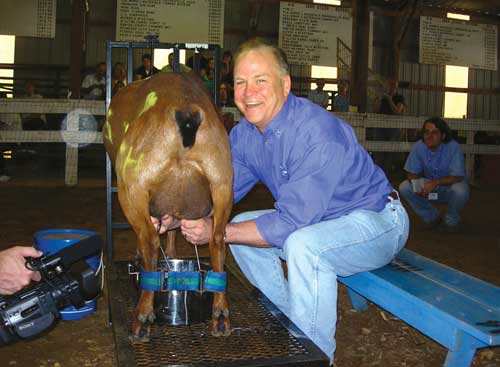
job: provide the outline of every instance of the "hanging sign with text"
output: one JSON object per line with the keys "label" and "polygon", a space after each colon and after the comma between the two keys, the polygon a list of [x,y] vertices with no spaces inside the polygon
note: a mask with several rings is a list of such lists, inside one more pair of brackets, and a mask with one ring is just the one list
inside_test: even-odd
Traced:
{"label": "hanging sign with text", "polygon": [[0,35],[8,35],[32,37],[43,38],[55,38],[56,26],[56,0],[1,0],[0,23]]}
{"label": "hanging sign with text", "polygon": [[496,25],[488,24],[474,24],[467,21],[458,20],[425,16],[420,16],[419,62],[425,64],[431,64],[452,65],[491,70],[497,70],[497,44],[498,30]]}
{"label": "hanging sign with text", "polygon": [[183,43],[214,44],[223,45],[224,22],[224,0],[117,0],[116,37],[118,41],[145,41],[145,36],[152,35],[158,35],[160,42],[171,43]]}
{"label": "hanging sign with text", "polygon": [[349,47],[351,47],[352,33],[352,18],[350,9],[318,4],[310,4],[287,2],[281,1],[280,6],[279,33],[279,47],[283,49],[287,55],[290,64],[306,65],[336,66],[337,36]]}

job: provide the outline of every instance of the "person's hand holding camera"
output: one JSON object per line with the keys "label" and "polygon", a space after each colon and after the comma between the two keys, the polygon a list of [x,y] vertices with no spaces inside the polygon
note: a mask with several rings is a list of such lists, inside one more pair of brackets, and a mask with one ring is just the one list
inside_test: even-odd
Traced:
{"label": "person's hand holding camera", "polygon": [[40,281],[40,274],[27,269],[25,265],[26,257],[39,258],[43,253],[32,247],[16,246],[0,252],[0,295],[9,295],[13,294],[29,284],[31,280]]}

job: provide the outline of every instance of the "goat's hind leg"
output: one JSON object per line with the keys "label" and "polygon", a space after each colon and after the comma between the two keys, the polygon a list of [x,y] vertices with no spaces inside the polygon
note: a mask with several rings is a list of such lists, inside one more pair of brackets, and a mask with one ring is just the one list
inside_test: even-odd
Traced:
{"label": "goat's hind leg", "polygon": [[[231,189],[227,190],[220,190],[213,194],[214,208],[212,235],[209,245],[212,267],[213,272],[224,272],[224,266],[226,254],[225,241],[224,239],[225,227],[230,215],[232,204],[232,200]],[[231,334],[229,316],[229,309],[225,291],[223,292],[215,292],[212,310],[212,336],[227,336]]]}
{"label": "goat's hind leg", "polygon": [[[148,203],[150,198],[145,194],[134,192],[128,192],[128,196],[120,193],[126,190],[118,190],[119,197],[122,208],[128,220],[137,236],[138,244],[138,252],[142,259],[143,272],[151,272],[157,270],[158,254],[158,249],[160,245],[159,237],[150,219]],[[154,308],[154,291],[141,290],[139,301],[134,313],[134,318],[132,324],[132,333],[130,337],[131,342],[149,342],[151,326],[155,319]],[[128,199],[133,197],[133,201]]]}

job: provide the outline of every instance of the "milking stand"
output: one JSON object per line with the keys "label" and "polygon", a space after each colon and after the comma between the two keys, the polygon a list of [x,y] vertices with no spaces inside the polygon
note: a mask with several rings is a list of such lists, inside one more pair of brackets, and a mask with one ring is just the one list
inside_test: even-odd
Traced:
{"label": "milking stand", "polygon": [[[128,337],[131,329],[131,322],[139,294],[135,281],[128,273],[127,262],[113,262],[113,230],[131,228],[127,223],[114,223],[112,217],[112,194],[117,192],[117,188],[112,186],[113,173],[109,156],[106,156],[106,210],[107,276],[109,320],[114,332],[118,367],[151,366],[189,366],[238,367],[290,366],[325,367],[329,365],[329,359],[278,309],[258,290],[249,288],[238,277],[236,271],[228,270],[227,293],[230,309],[232,332],[228,337],[212,337],[210,321],[189,325],[169,326],[156,322],[151,328],[151,337],[148,343],[131,344]],[[161,44],[152,36],[147,42],[120,42],[108,41],[106,53],[106,105],[109,109],[111,97],[111,52],[113,48],[126,48],[128,57],[128,82],[132,81],[133,61],[133,48],[174,49],[174,71],[179,72],[179,50],[206,48],[215,51],[215,76],[214,99],[217,106],[219,94],[219,72],[220,48],[216,45]],[[195,57],[194,68],[199,73],[199,58]]]}

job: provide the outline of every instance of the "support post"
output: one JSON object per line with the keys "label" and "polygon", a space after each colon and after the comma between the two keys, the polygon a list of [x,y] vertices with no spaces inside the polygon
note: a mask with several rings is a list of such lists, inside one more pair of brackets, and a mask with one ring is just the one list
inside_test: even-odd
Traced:
{"label": "support post", "polygon": [[445,362],[443,367],[467,367],[471,366],[477,348],[485,347],[485,345],[469,335],[465,334],[463,331],[457,330],[455,333],[455,342],[453,346],[449,347]]}
{"label": "support post", "polygon": [[86,38],[86,9],[84,0],[73,0],[72,11],[71,34],[70,63],[70,90],[73,99],[79,99],[80,97],[81,72],[85,56]]}
{"label": "support post", "polygon": [[351,104],[357,106],[359,112],[366,112],[367,106],[367,91],[368,69],[368,59],[369,51],[368,47],[369,35],[369,0],[354,0],[353,5],[352,44],[351,79],[350,85],[351,95]]}

